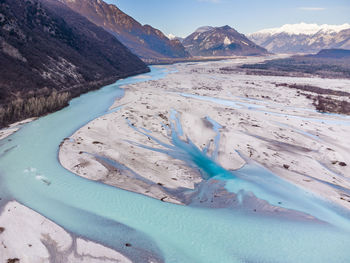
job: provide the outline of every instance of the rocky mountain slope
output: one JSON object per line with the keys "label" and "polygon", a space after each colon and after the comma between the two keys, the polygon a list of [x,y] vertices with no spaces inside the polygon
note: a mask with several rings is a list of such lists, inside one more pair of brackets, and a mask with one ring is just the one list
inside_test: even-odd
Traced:
{"label": "rocky mountain slope", "polygon": [[297,24],[285,25],[279,28],[265,29],[249,35],[247,36],[254,42],[264,47],[271,52],[276,53],[316,53],[323,49],[335,48],[350,49],[350,24],[338,25],[322,25],[301,23]]}
{"label": "rocky mountain slope", "polygon": [[54,0],[0,0],[0,126],[18,120],[51,112],[65,106],[71,97],[112,82],[118,78],[138,72],[143,72],[148,70],[145,64],[134,55],[113,36],[101,28],[90,22],[85,18],[69,9],[64,5]]}
{"label": "rocky mountain slope", "polygon": [[59,0],[97,25],[102,27],[113,34],[134,53],[140,57],[145,61],[149,62],[173,58],[184,58],[190,57],[178,39],[171,40],[167,37],[159,30],[147,25],[142,25],[134,19],[123,12],[114,5],[108,4],[101,0]]}
{"label": "rocky mountain slope", "polygon": [[221,56],[244,55],[263,55],[268,53],[265,49],[257,45],[250,40],[242,34],[241,34],[234,29],[228,26],[224,26],[222,27],[202,27],[198,29],[192,34],[183,40],[183,44],[190,54],[194,56]]}

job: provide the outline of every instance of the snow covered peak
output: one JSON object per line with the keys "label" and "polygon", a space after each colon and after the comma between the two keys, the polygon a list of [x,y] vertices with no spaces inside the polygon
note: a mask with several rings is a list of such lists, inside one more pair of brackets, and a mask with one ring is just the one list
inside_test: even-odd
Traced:
{"label": "snow covered peak", "polygon": [[350,28],[350,24],[346,23],[342,25],[329,25],[325,24],[321,25],[315,24],[300,23],[298,24],[290,24],[282,25],[284,26],[278,28],[274,28],[264,29],[250,35],[258,34],[275,35],[282,33],[285,33],[291,35],[313,35],[320,32],[325,33],[337,33],[345,29],[349,29]]}
{"label": "snow covered peak", "polygon": [[172,34],[169,34],[167,35],[168,39],[172,40],[176,39],[176,36]]}

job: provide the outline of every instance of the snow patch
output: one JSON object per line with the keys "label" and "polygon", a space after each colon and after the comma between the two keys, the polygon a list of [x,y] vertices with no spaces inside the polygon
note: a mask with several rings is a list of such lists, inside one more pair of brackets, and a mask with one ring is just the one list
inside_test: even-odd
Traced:
{"label": "snow patch", "polygon": [[232,43],[230,39],[226,36],[224,40],[224,45],[228,46],[229,45]]}
{"label": "snow patch", "polygon": [[177,37],[176,36],[172,34],[169,34],[167,35],[168,39],[173,40]]}

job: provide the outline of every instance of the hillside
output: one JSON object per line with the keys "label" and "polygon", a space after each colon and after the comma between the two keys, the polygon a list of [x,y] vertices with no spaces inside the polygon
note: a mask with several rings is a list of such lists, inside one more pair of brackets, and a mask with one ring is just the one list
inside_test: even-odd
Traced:
{"label": "hillside", "polygon": [[29,117],[38,116],[56,110],[65,106],[71,97],[112,82],[121,77],[140,72],[144,72],[148,70],[145,64],[120,43],[117,39],[110,34],[55,0],[2,0],[0,6],[0,126]]}
{"label": "hillside", "polygon": [[134,53],[147,62],[161,61],[171,58],[187,58],[189,55],[184,48],[179,40],[171,40],[167,37],[159,30],[154,28],[149,25],[142,25],[137,21],[123,12],[117,7],[111,4],[108,4],[101,0],[59,0],[97,25],[102,27],[113,34],[126,46]]}

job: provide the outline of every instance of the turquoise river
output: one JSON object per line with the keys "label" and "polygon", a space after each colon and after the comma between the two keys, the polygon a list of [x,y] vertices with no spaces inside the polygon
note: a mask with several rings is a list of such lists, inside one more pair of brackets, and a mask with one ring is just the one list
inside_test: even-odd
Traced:
{"label": "turquoise river", "polygon": [[[181,141],[174,135],[174,147],[179,149],[205,174],[226,182],[227,191],[243,195],[249,192],[273,205],[278,205],[314,216],[318,221],[307,221],[265,216],[252,213],[245,209],[217,209],[175,205],[85,179],[71,173],[62,167],[58,160],[58,149],[61,142],[90,121],[106,113],[116,98],[123,96],[122,85],[146,81],[142,78],[131,77],[71,100],[69,107],[25,125],[17,132],[0,142],[0,189],[2,198],[14,199],[43,215],[77,236],[96,241],[121,252],[129,257],[135,262],[185,262],[232,263],[240,262],[253,263],[275,262],[292,263],[350,263],[350,217],[349,213],[281,179],[257,164],[250,163],[240,170],[233,172],[226,171],[194,146]],[[172,66],[153,67],[146,80],[162,78],[172,70]],[[48,186],[37,177],[46,177],[52,183]],[[130,243],[132,247],[124,245]]]}

